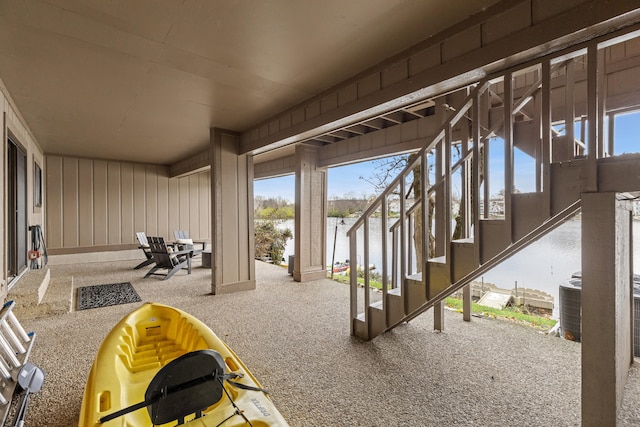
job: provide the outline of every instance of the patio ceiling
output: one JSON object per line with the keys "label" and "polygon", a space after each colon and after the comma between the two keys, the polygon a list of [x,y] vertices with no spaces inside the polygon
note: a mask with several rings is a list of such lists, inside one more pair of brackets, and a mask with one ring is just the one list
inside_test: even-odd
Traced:
{"label": "patio ceiling", "polygon": [[285,0],[121,0],[90,2],[82,0],[3,0],[0,4],[0,79],[34,134],[45,153],[161,164],[172,164],[208,148],[210,127],[219,127],[240,132],[335,85],[494,4],[498,0],[333,0],[311,1]]}

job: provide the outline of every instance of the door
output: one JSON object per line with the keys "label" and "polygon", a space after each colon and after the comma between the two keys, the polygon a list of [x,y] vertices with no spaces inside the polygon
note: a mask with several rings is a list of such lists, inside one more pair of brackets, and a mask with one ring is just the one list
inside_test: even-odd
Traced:
{"label": "door", "polygon": [[27,176],[26,172],[27,166],[27,157],[25,152],[10,136],[7,145],[8,149],[7,158],[8,167],[7,186],[8,195],[7,200],[7,277],[10,286],[12,281],[27,268]]}

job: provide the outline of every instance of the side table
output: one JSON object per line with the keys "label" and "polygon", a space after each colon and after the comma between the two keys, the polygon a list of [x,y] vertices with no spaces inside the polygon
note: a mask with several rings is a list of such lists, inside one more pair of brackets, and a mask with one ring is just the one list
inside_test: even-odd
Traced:
{"label": "side table", "polygon": [[210,249],[209,249],[202,251],[202,256],[201,263],[202,267],[209,268],[211,268],[211,257],[212,253]]}

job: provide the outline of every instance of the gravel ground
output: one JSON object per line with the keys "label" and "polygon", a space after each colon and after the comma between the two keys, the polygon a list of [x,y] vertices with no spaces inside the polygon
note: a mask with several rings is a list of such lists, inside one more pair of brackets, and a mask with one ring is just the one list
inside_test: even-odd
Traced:
{"label": "gravel ground", "polygon": [[[544,335],[533,329],[505,321],[477,318],[467,324],[459,313],[445,311],[445,332],[434,332],[431,312],[368,342],[349,336],[349,287],[329,280],[295,283],[284,268],[256,262],[257,290],[226,295],[210,296],[210,270],[195,267],[192,275],[180,272],[166,282],[153,278],[143,280],[144,271],[132,270],[136,262],[51,266],[52,277],[74,276],[74,287],[130,281],[143,300],[169,304],[195,315],[225,340],[270,392],[274,403],[292,426],[575,426],[580,425],[580,344]],[[94,357],[103,338],[122,317],[140,305],[134,303],[86,310],[22,322],[26,329],[36,331],[37,338],[30,360],[47,372],[43,390],[31,397],[26,420],[26,426],[77,426],[85,381]],[[631,369],[618,425],[638,425],[640,418],[640,369],[637,362]]]}

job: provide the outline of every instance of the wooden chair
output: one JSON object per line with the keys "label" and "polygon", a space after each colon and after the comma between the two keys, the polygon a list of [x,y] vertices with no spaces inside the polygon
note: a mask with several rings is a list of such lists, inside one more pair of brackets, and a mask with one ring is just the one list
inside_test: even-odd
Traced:
{"label": "wooden chair", "polygon": [[[174,251],[168,247],[162,237],[149,237],[148,240],[150,249],[149,251],[156,265],[143,277],[147,278],[153,275],[165,276],[163,280],[167,280],[182,268],[188,268],[188,274],[191,274],[191,259],[193,255],[193,249]],[[156,273],[160,270],[167,270],[167,273]]]}
{"label": "wooden chair", "polygon": [[[194,252],[193,256],[200,255],[206,248],[207,242],[203,241],[193,241],[189,236],[188,231],[183,230],[174,231],[174,236],[176,244],[180,250],[184,250],[189,249],[193,249]],[[197,248],[195,247],[200,245],[203,247],[195,249]]]}
{"label": "wooden chair", "polygon": [[147,237],[145,232],[136,232],[136,237],[139,243],[139,248],[143,250],[146,259],[142,262],[133,268],[135,269],[139,269],[146,266],[154,263],[153,257],[151,254],[149,245]]}

